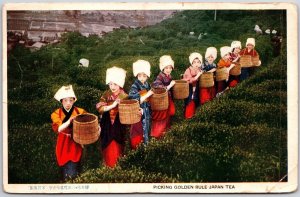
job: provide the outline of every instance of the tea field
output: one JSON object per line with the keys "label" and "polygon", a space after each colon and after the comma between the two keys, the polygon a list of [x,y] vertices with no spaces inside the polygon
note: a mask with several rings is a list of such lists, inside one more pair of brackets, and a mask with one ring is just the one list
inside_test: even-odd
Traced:
{"label": "tea field", "polygon": [[[189,64],[188,55],[193,52],[199,52],[204,56],[207,47],[213,46],[219,49],[221,46],[230,45],[233,40],[240,40],[244,47],[247,37],[256,38],[256,48],[263,63],[252,76],[218,98],[198,108],[196,116],[188,121],[183,119],[183,100],[176,100],[176,114],[172,121],[173,125],[162,140],[151,139],[149,146],[141,146],[135,151],[131,151],[127,140],[125,154],[115,169],[109,169],[103,166],[99,142],[85,146],[82,161],[82,174],[72,182],[78,183],[153,182],[261,182],[286,181],[287,167],[287,91],[286,12],[279,10],[264,10],[250,11],[244,10],[218,11],[218,19],[214,21],[214,10],[188,10],[179,12],[172,17],[152,26],[134,29],[118,29],[102,37],[93,36],[85,37],[76,32],[65,33],[60,43],[42,47],[39,51],[31,52],[22,46],[18,46],[9,54],[7,71],[8,81],[8,183],[58,183],[60,170],[57,165],[55,155],[56,134],[52,131],[50,114],[61,105],[53,97],[56,91],[63,85],[72,84],[78,100],[75,105],[97,115],[95,105],[103,92],[108,88],[105,82],[106,69],[112,66],[123,67],[127,72],[125,87],[127,93],[134,80],[132,72],[132,63],[139,59],[147,60],[152,65],[150,83],[159,72],[159,57],[169,53],[175,61],[175,68],[171,75],[178,80]],[[283,36],[281,55],[274,59],[269,34],[256,34],[253,29],[256,23],[263,29],[270,28],[280,30]],[[89,68],[77,67],[81,57],[91,60]],[[217,62],[220,57],[218,52]]]}

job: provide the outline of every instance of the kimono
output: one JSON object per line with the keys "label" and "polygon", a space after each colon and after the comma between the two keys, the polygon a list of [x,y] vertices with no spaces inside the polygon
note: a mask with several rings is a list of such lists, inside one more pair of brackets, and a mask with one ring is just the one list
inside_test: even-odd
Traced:
{"label": "kimono", "polygon": [[[227,83],[226,80],[221,80],[223,81],[217,81],[217,93],[223,92],[227,87]],[[225,61],[222,57],[222,59],[220,59],[217,65],[217,68],[222,68],[226,67],[226,68],[230,67],[231,63],[231,61],[229,60]]]}
{"label": "kimono", "polygon": [[[229,75],[228,86],[229,87],[234,87],[239,83],[240,77],[239,75],[235,76],[236,75]],[[230,57],[229,60],[233,63],[238,63],[236,62],[232,62],[239,56],[233,53],[230,53]]]}
{"label": "kimono", "polygon": [[198,79],[196,80],[192,79],[200,72],[200,69],[195,70],[191,67],[189,67],[185,72],[183,76],[183,79],[189,82],[189,94],[188,98],[184,99],[185,108],[184,113],[185,118],[187,119],[191,118],[195,115],[196,107],[198,106],[199,102],[199,90]]}
{"label": "kimono", "polygon": [[[246,79],[250,76],[252,75],[256,68],[257,67],[245,67],[241,68],[240,82],[241,81],[242,81]],[[255,49],[253,49],[249,51],[247,50],[249,49],[245,48],[240,52],[241,57],[243,55],[252,55],[250,56],[254,57],[259,55]]]}
{"label": "kimono", "polygon": [[[171,92],[169,91],[168,90],[168,94],[169,104],[168,109],[164,110],[156,111],[158,110],[153,110],[151,114],[152,119],[151,130],[151,136],[157,138],[161,138],[165,133],[168,128],[170,128],[170,117],[175,115],[175,105],[173,101]],[[172,80],[171,75],[168,76],[162,72],[160,72],[156,79],[152,84],[153,89],[154,88],[165,88],[169,85]]]}
{"label": "kimono", "polygon": [[[71,123],[64,131],[58,132],[58,128],[64,123],[69,120],[70,117],[73,117],[87,112],[84,109],[73,106],[68,113],[63,107],[55,110],[51,115],[52,123],[52,128],[54,132],[58,133],[58,135],[56,145],[56,157],[58,164],[62,168],[64,179],[69,177],[73,177],[77,175],[82,153],[82,146],[73,140],[72,135],[73,130]],[[70,166],[73,166],[71,171],[69,170]]]}
{"label": "kimono", "polygon": [[101,115],[101,119],[100,124],[102,131],[100,135],[101,141],[101,146],[104,164],[109,167],[115,167],[119,158],[123,155],[123,152],[125,144],[125,138],[126,126],[121,123],[119,118],[118,107],[117,106],[109,111],[104,112],[104,106],[108,106],[112,104],[116,99],[127,99],[127,94],[121,89],[119,95],[114,95],[109,89],[101,96],[100,101],[97,105],[97,110]]}
{"label": "kimono", "polygon": [[[149,141],[150,123],[151,112],[150,108],[150,104],[147,98],[140,106],[143,110],[143,114],[140,122],[137,123],[132,125],[131,126],[130,132],[131,146],[132,149],[136,149],[137,145],[141,143],[143,140],[146,145]],[[149,83],[147,82],[146,81],[143,85],[138,79],[136,79],[130,89],[128,98],[131,99],[137,99],[140,103],[140,100],[141,96],[145,95],[151,88]]]}
{"label": "kimono", "polygon": [[[214,99],[216,95],[216,85],[214,85],[214,86],[206,88],[202,87],[200,87],[200,104],[203,105],[205,103]],[[205,72],[207,72],[217,67],[215,63],[209,64],[206,60],[203,65],[202,63],[201,69]],[[216,83],[217,82],[213,83],[216,84]]]}

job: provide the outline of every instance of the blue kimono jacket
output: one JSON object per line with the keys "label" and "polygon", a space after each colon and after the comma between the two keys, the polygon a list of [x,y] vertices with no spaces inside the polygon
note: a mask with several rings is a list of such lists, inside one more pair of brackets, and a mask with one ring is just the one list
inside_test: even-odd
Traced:
{"label": "blue kimono jacket", "polygon": [[[140,106],[143,110],[142,120],[143,133],[144,139],[144,143],[147,144],[149,140],[150,126],[151,111],[149,102],[144,101]],[[131,99],[135,99],[139,101],[140,101],[141,95],[142,92],[142,95],[151,89],[150,84],[147,82],[144,83],[146,84],[142,84],[137,78],[131,87],[128,98]]]}
{"label": "blue kimono jacket", "polygon": [[218,68],[217,67],[215,63],[209,64],[206,60],[201,66],[201,70],[204,70],[202,71],[207,72],[214,68]]}

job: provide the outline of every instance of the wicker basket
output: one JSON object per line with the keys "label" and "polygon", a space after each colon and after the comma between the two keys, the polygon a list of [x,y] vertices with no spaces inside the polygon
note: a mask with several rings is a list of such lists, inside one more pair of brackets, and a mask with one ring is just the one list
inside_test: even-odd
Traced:
{"label": "wicker basket", "polygon": [[140,106],[138,100],[137,100],[131,99],[133,100],[121,100],[118,106],[119,111],[119,115],[120,121],[122,124],[134,124],[140,121],[141,120],[141,116],[139,114],[139,110]]}
{"label": "wicker basket", "polygon": [[243,67],[251,67],[254,65],[252,63],[252,59],[250,55],[242,55],[240,58],[239,62],[242,68]]}
{"label": "wicker basket", "polygon": [[252,58],[252,62],[253,66],[260,66],[259,62],[260,64],[259,60],[260,62],[260,60],[258,55],[253,57]]}
{"label": "wicker basket", "polygon": [[207,72],[203,73],[200,77],[199,83],[200,87],[204,88],[213,87],[214,85],[214,77],[212,72]]}
{"label": "wicker basket", "polygon": [[82,114],[75,117],[73,121],[73,138],[75,142],[85,145],[86,144],[91,144],[97,141],[100,135],[98,123],[98,117],[95,115],[94,114],[86,113],[87,114]]}
{"label": "wicker basket", "polygon": [[189,95],[189,85],[187,81],[183,80],[175,80],[175,85],[173,87],[173,98],[176,99],[184,99],[188,97]]}
{"label": "wicker basket", "polygon": [[231,69],[230,69],[229,73],[230,75],[237,76],[241,74],[241,68],[240,64],[235,64],[235,66]]}
{"label": "wicker basket", "polygon": [[227,68],[218,68],[216,71],[216,81],[222,81],[227,79],[228,77],[228,73]]}
{"label": "wicker basket", "polygon": [[168,93],[166,89],[162,88],[155,88],[151,90],[155,93],[150,97],[150,101],[151,109],[157,111],[161,110],[165,110],[168,109],[169,102],[168,97]]}

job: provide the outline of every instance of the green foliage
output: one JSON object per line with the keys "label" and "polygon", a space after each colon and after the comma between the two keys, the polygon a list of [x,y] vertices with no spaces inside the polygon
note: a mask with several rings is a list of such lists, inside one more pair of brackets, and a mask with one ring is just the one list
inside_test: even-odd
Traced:
{"label": "green foliage", "polygon": [[111,168],[104,167],[96,169],[90,170],[86,172],[79,177],[74,180],[70,180],[70,183],[124,183],[149,183],[158,182],[163,183],[176,182],[176,179],[172,179],[160,173],[146,173],[137,168],[129,169],[131,170],[122,169],[119,167]]}
{"label": "green foliage", "polygon": [[9,129],[8,142],[8,172],[9,182],[14,183],[53,183],[59,181],[59,169],[57,165],[56,160],[55,152],[50,150],[55,150],[56,137],[51,130],[51,125],[47,124],[36,126],[32,124],[20,123],[19,122],[20,126],[15,124],[12,128]]}
{"label": "green foliage", "polygon": [[215,100],[211,105],[207,105],[200,109],[197,115],[197,119],[198,117],[200,121],[212,121],[218,124],[229,124],[234,126],[250,124],[255,123],[266,123],[270,125],[276,125],[284,127],[287,125],[286,120],[279,116],[278,117],[274,116],[270,117],[269,114],[282,114],[285,118],[286,112],[286,105],[282,105],[260,104],[247,101],[230,100],[224,99]]}
{"label": "green foliage", "polygon": [[[285,11],[276,10],[242,10],[218,10],[214,21],[215,10],[189,10],[176,13],[173,17],[151,27],[132,29],[124,29],[112,32],[101,38],[94,36],[85,37],[76,32],[64,34],[61,43],[44,47],[38,51],[32,52],[20,46],[16,47],[8,57],[8,141],[9,183],[54,183],[59,181],[59,169],[55,160],[55,148],[56,134],[52,131],[50,115],[56,109],[62,105],[53,98],[56,91],[63,85],[72,84],[78,100],[76,106],[81,107],[92,113],[99,114],[94,107],[103,92],[108,88],[105,82],[106,70],[115,65],[128,71],[124,88],[127,93],[134,79],[132,71],[132,63],[139,59],[148,60],[151,65],[151,75],[149,82],[153,81],[159,72],[159,57],[166,54],[171,55],[175,62],[175,68],[171,75],[175,79],[179,79],[189,64],[188,55],[193,52],[200,52],[204,58],[206,47],[214,46],[219,50],[220,46],[229,45],[234,40],[240,40],[244,47],[247,37],[256,38],[256,49],[260,55],[262,64],[250,78],[244,81],[221,97],[210,102],[197,109],[197,115],[189,120],[183,120],[183,101],[175,100],[176,114],[172,119],[173,125],[162,140],[151,139],[149,146],[141,146],[135,151],[126,150],[126,155],[120,161],[118,166],[113,169],[102,167],[102,157],[100,153],[100,142],[85,146],[82,161],[82,175],[69,183],[107,183],[204,182],[279,181],[287,172],[287,79],[286,40],[284,36],[282,55],[273,59],[269,35],[255,35],[253,29],[256,23],[262,28],[274,28],[286,33]],[[87,68],[77,67],[81,58],[88,58],[91,65]],[[199,39],[197,38],[202,32],[207,34]],[[194,36],[189,34],[194,31]]]}
{"label": "green foliage", "polygon": [[74,91],[76,91],[76,95],[78,99],[78,101],[74,104],[77,106],[83,108],[89,112],[92,113],[96,114],[98,113],[96,110],[95,106],[98,101],[99,103],[100,95],[101,97],[101,93],[98,89],[87,86],[74,86]]}
{"label": "green foliage", "polygon": [[[142,146],[136,151],[128,155],[120,161],[120,166],[125,169],[131,168],[134,166],[141,166],[143,171],[152,173],[163,172],[170,177],[186,182],[245,181],[278,181],[286,174],[287,164],[287,141],[286,86],[286,79],[281,76],[276,74],[278,70],[282,70],[282,66],[276,62],[263,69],[257,71],[255,75],[232,90],[222,97],[204,105],[197,111],[197,115],[192,119],[175,124],[163,139],[159,141],[152,139],[151,143],[146,147]],[[265,73],[275,76],[272,81],[267,77],[257,81],[252,81]],[[278,94],[280,97],[273,97]],[[264,155],[268,158],[264,160]],[[250,95],[253,93],[257,95]]]}
{"label": "green foliage", "polygon": [[254,84],[245,90],[241,87],[238,87],[235,91],[228,94],[228,98],[233,99],[242,99],[246,101],[256,101],[254,102],[263,104],[266,103],[275,104],[282,103],[280,104],[285,104],[287,103],[286,84],[284,83],[280,80],[267,80],[259,84]]}

